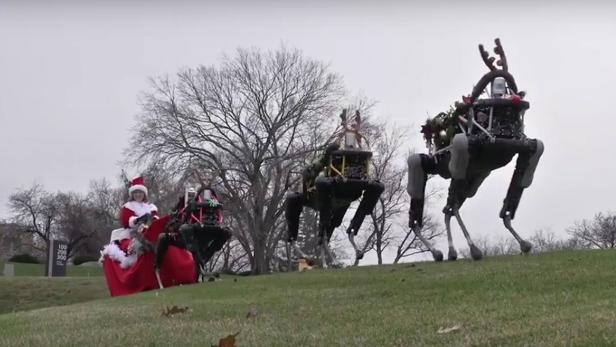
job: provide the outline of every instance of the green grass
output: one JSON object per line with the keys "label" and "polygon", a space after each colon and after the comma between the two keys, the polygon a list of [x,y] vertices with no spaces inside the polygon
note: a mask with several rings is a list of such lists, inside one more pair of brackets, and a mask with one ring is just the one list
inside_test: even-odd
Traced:
{"label": "green grass", "polygon": [[[12,263],[14,266],[15,276],[45,276],[45,264]],[[67,276],[102,276],[103,272],[101,267],[79,266],[67,265]],[[0,262],[0,277],[2,277],[4,270],[4,263]]]}
{"label": "green grass", "polygon": [[[578,251],[529,256],[497,257],[475,262],[401,264],[397,266],[369,267],[224,279],[218,282],[173,288],[121,298],[101,299],[64,306],[0,314],[0,346],[89,346],[93,345],[138,346],[209,346],[222,337],[239,331],[237,346],[492,346],[496,345],[561,346],[565,345],[588,346],[616,345],[616,251]],[[62,280],[72,292],[78,292],[81,285],[91,294],[98,285],[100,291],[93,298],[104,296],[104,281],[100,278],[42,279],[29,285],[35,289]],[[188,305],[193,311],[168,318],[161,315],[163,308],[170,305]],[[0,288],[21,285],[21,278],[14,278],[9,282],[0,282]],[[437,330],[461,324],[457,331],[439,335]],[[246,318],[247,312],[254,307],[258,312],[256,318]]]}
{"label": "green grass", "polygon": [[5,313],[72,304],[87,301],[110,297],[103,277],[99,276],[97,277],[69,277],[57,278],[35,277],[0,277],[0,315]]}

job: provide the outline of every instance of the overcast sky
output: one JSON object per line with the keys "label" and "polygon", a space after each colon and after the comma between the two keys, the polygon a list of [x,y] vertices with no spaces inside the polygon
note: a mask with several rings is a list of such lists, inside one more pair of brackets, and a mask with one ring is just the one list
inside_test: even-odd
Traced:
{"label": "overcast sky", "polygon": [[[470,92],[473,85],[486,71],[476,48],[482,42],[491,50],[494,37],[501,37],[512,74],[532,105],[526,116],[527,135],[543,139],[546,148],[532,186],[526,190],[514,222],[523,236],[543,227],[559,233],[575,221],[602,211],[616,211],[615,146],[616,6],[600,2],[571,3],[540,7],[529,2],[487,2],[454,6],[444,1],[418,5],[403,1],[353,2],[336,1],[272,2],[158,2],[126,4],[114,1],[82,3],[0,2],[0,218],[8,218],[7,198],[12,191],[38,182],[50,190],[86,191],[90,180],[105,177],[114,180],[139,107],[139,94],[148,89],[147,77],[176,73],[181,67],[216,64],[223,53],[231,53],[238,47],[278,48],[282,43],[302,50],[306,55],[329,63],[333,71],[342,75],[349,91],[362,93],[378,101],[375,113],[403,126],[422,124],[427,112],[435,114]],[[498,216],[513,169],[511,165],[492,174],[461,211],[472,234],[509,237]],[[407,146],[424,150],[419,132]],[[458,247],[465,246],[458,237]]]}

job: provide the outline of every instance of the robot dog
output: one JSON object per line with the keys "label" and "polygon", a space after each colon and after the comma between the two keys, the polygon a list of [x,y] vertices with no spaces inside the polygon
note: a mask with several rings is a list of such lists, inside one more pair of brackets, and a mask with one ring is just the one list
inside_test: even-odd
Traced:
{"label": "robot dog", "polygon": [[183,197],[180,197],[173,214],[173,218],[167,226],[168,230],[159,240],[157,251],[157,270],[164,259],[167,248],[171,245],[189,250],[193,255],[197,271],[196,276],[204,281],[207,274],[206,269],[207,264],[216,252],[220,251],[225,244],[232,236],[231,232],[223,226],[223,206],[214,190],[203,185],[197,192],[194,188],[187,188]]}
{"label": "robot dog", "polygon": [[328,245],[334,230],[342,223],[343,218],[351,203],[361,198],[360,204],[347,230],[349,240],[355,250],[357,259],[361,259],[363,254],[354,241],[366,215],[372,212],[384,188],[381,183],[370,178],[369,167],[372,153],[368,148],[365,138],[360,134],[361,118],[358,110],[353,119],[349,121],[346,108],[340,116],[342,120],[342,131],[334,136],[335,140],[327,146],[323,154],[302,172],[302,192],[294,192],[287,196],[285,213],[288,229],[288,255],[290,246],[303,258],[308,258],[296,244],[299,226],[300,216],[304,206],[311,208],[319,212],[319,225],[318,244],[321,249],[322,265],[327,266],[326,256],[333,261],[333,256]]}
{"label": "robot dog", "polygon": [[[413,154],[408,159],[408,193],[411,198],[409,217],[409,226],[430,251],[437,262],[443,260],[443,254],[421,235],[425,188],[428,174],[433,175],[437,174],[446,179],[451,179],[446,206],[443,210],[447,232],[449,249],[448,260],[457,260],[457,253],[453,245],[450,223],[451,217],[455,217],[469,245],[472,258],[478,261],[483,256],[481,250],[475,246],[459,214],[459,209],[467,198],[473,197],[484,180],[491,172],[508,164],[517,155],[516,166],[500,214],[505,226],[517,240],[523,253],[528,253],[532,247],[531,243],[521,238],[511,225],[524,189],[531,185],[536,168],[545,147],[540,140],[528,138],[524,133],[524,115],[530,104],[524,99],[525,93],[518,90],[515,80],[508,70],[507,60],[499,39],[496,39],[494,52],[500,57],[495,67],[493,58],[479,45],[481,57],[490,70],[481,78],[469,97],[463,97],[463,102],[458,102],[448,111],[426,121],[421,130],[429,150],[429,154]],[[491,91],[487,98],[479,98],[489,85]]]}

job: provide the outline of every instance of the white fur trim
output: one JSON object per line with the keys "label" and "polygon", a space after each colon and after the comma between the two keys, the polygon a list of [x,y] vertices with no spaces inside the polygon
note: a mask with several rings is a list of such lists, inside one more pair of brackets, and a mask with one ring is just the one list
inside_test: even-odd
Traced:
{"label": "white fur trim", "polygon": [[151,213],[157,211],[157,207],[153,204],[146,202],[129,201],[122,206],[132,211],[135,215],[135,216],[139,217],[147,213]]}
{"label": "white fur trim", "polygon": [[140,185],[139,184],[135,185],[132,185],[129,189],[129,195],[133,193],[133,192],[138,190],[144,192],[146,196],[148,195],[148,191],[146,187],[144,185]]}
{"label": "white fur trim", "polygon": [[[120,228],[112,231],[111,234],[110,243],[112,243],[115,241],[120,241],[124,239],[128,239],[131,237],[130,234],[130,229],[126,228]],[[132,217],[130,218],[134,218],[136,217]]]}
{"label": "white fur trim", "polygon": [[123,269],[133,266],[136,262],[138,257],[137,254],[132,254],[127,256],[125,252],[120,249],[114,242],[105,246],[101,252],[101,260],[106,256],[112,260],[120,263],[120,267]]}
{"label": "white fur trim", "polygon": [[157,207],[153,204],[146,202],[129,201],[122,206],[132,211],[134,216],[129,217],[128,226],[131,228],[135,226],[135,219],[140,217],[148,213],[157,212]]}

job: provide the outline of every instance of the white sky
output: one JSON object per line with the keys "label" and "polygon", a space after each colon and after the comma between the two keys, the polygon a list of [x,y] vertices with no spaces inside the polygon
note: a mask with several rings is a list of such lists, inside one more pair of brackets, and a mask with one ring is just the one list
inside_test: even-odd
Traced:
{"label": "white sky", "polygon": [[[563,234],[563,229],[580,219],[601,211],[615,210],[614,156],[616,120],[613,103],[616,77],[616,5],[599,2],[535,6],[532,2],[486,2],[454,6],[444,1],[418,5],[401,1],[357,2],[332,1],[302,2],[168,2],[133,3],[130,7],[122,2],[61,2],[51,5],[41,2],[4,2],[0,3],[0,219],[9,217],[6,202],[11,191],[38,182],[50,190],[86,191],[90,180],[103,177],[114,179],[139,108],[138,95],[147,89],[147,77],[174,73],[183,67],[216,64],[221,55],[240,47],[278,48],[281,43],[303,50],[306,55],[329,63],[332,70],[342,75],[350,92],[360,92],[378,101],[376,113],[404,126],[422,124],[428,111],[433,116],[469,91],[486,70],[476,49],[479,42],[492,49],[494,37],[501,37],[512,72],[531,104],[526,119],[527,135],[543,139],[546,149],[532,186],[525,192],[514,223],[524,236],[541,227]],[[474,198],[466,203],[461,212],[472,235],[509,236],[497,217],[514,167],[509,166],[491,174]],[[408,146],[424,150],[418,131]],[[458,237],[458,247],[466,246]]]}

